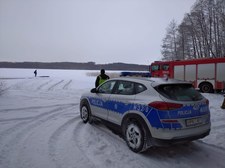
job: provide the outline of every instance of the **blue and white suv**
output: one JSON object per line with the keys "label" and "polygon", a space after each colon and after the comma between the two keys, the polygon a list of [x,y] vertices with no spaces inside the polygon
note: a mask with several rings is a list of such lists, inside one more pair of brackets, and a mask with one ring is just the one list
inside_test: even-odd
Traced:
{"label": "blue and white suv", "polygon": [[135,152],[141,152],[152,146],[162,146],[170,144],[186,142],[202,138],[208,135],[210,131],[210,118],[209,103],[207,99],[202,96],[199,92],[194,89],[190,83],[182,81],[159,78],[132,78],[122,77],[108,80],[95,89],[82,95],[80,102],[80,116],[84,123],[92,123],[93,119],[96,118],[103,120],[116,125],[121,132],[130,149]]}

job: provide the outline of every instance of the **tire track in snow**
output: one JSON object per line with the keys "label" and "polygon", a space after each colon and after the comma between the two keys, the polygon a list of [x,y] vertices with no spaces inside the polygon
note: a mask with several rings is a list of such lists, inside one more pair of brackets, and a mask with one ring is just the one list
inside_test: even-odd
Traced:
{"label": "tire track in snow", "polygon": [[29,120],[35,117],[20,117],[22,118],[18,118],[6,119],[0,119],[0,122],[5,122],[14,121],[18,121]]}
{"label": "tire track in snow", "polygon": [[46,82],[37,87],[36,91],[37,90],[40,90],[44,87],[48,85],[48,84],[52,82],[52,80],[50,80]]}
{"label": "tire track in snow", "polygon": [[212,126],[213,129],[223,129],[224,131],[225,125],[225,124],[221,124],[221,125]]}
{"label": "tire track in snow", "polygon": [[61,84],[64,80],[62,80],[54,84],[50,87],[49,86],[48,91],[50,91],[54,89],[57,85]]}
{"label": "tire track in snow", "polygon": [[52,104],[54,105],[40,106],[32,106],[28,107],[18,108],[4,109],[0,110],[0,114],[2,112],[5,113],[3,112],[8,112],[23,111],[29,111],[37,109],[41,109],[52,108],[56,107],[69,106],[75,106],[80,104],[78,103],[72,103],[68,104],[58,104],[56,105]]}
{"label": "tire track in snow", "polygon": [[13,90],[21,90],[25,84],[27,82],[24,80],[21,81],[16,83],[11,85],[11,86],[8,87],[8,90],[12,89]]}
{"label": "tire track in snow", "polygon": [[[12,156],[15,155],[21,151],[19,150],[23,150],[23,147],[19,146],[20,143],[24,141],[28,134],[37,127],[38,127],[44,124],[43,123],[51,121],[53,118],[59,116],[57,115],[61,115],[64,110],[72,107],[68,106],[70,107],[59,107],[51,110],[45,113],[43,113],[33,118],[31,121],[25,122],[20,123],[9,129],[0,134],[1,135],[0,142],[1,147],[0,156],[0,167],[3,166],[4,168],[11,167],[15,167],[15,165],[19,166],[16,162],[16,157]],[[22,165],[21,168],[23,167]]]}
{"label": "tire track in snow", "polygon": [[[38,119],[42,119],[42,118],[52,114],[55,113],[56,110],[55,109],[48,112],[44,113],[42,113],[40,114],[31,118],[30,119],[32,120],[25,122],[24,122],[17,124],[14,126],[6,130],[1,133],[0,132],[0,137],[6,137],[6,136],[11,134],[12,133],[16,131],[24,126],[26,126],[31,123],[40,120]],[[22,110],[29,110],[34,108],[21,108],[23,109],[19,109]],[[0,138],[0,142],[1,142],[1,138]],[[36,106],[35,109],[37,108]],[[61,108],[56,108],[59,109]],[[15,110],[14,108],[13,110]]]}
{"label": "tire track in snow", "polygon": [[105,167],[112,168],[116,167],[118,168],[122,168],[125,166],[123,165],[128,165],[132,168],[140,168],[149,167],[149,163],[147,162],[143,159],[135,159],[131,160],[130,158],[136,158],[139,156],[131,151],[130,151],[128,147],[126,145],[125,141],[117,135],[113,133],[107,128],[104,125],[97,123],[97,126],[94,122],[92,125],[88,124],[83,124],[81,120],[80,123],[75,127],[74,132],[74,141],[78,147],[79,147],[83,154],[85,154],[87,158],[97,166],[95,167]]}
{"label": "tire track in snow", "polygon": [[[49,155],[56,166],[56,168],[63,168],[65,163],[69,164],[69,165],[73,166],[77,164],[79,165],[83,165],[84,168],[89,167],[93,167],[93,165],[89,162],[87,162],[87,158],[83,156],[82,152],[77,147],[76,149],[76,144],[71,144],[71,140],[73,136],[73,130],[80,118],[80,116],[77,116],[65,122],[63,125],[59,126],[51,136],[48,141],[49,147]],[[78,156],[75,154],[79,153],[80,155]]]}
{"label": "tire track in snow", "polygon": [[18,131],[18,128],[20,128],[26,124],[28,122],[21,122],[17,124],[12,127],[11,127],[0,133],[0,146],[1,144],[1,143],[5,137],[12,134],[13,132]]}
{"label": "tire track in snow", "polygon": [[27,79],[23,79],[23,80],[10,86],[9,90],[10,89],[15,90],[33,90],[34,86],[39,82],[36,82],[40,80],[36,79],[38,80],[32,80],[28,78]]}
{"label": "tire track in snow", "polygon": [[[38,109],[42,108],[40,109],[45,109],[50,107],[51,108],[55,107],[55,109],[47,112],[44,112],[35,116],[32,117],[22,118],[23,119],[21,120],[21,118],[15,118],[11,119],[12,120],[15,121],[23,121],[21,124],[21,122],[6,130],[0,133],[0,143],[1,141],[1,136],[2,138],[13,132],[18,130],[18,128],[20,128],[24,125],[28,125],[30,123],[37,121],[42,118],[52,114],[56,112],[57,110],[59,111],[64,109],[73,107],[79,105],[77,102],[77,104],[73,104],[59,105],[54,105],[41,107],[37,108],[39,107],[20,108],[22,109],[19,109],[23,111],[26,110]],[[10,119],[2,119],[1,123],[2,122],[7,121],[11,121],[10,120]],[[24,123],[24,120],[29,120],[30,118],[30,121],[25,121]],[[10,109],[13,110],[17,110],[15,109]]]}
{"label": "tire track in snow", "polygon": [[214,129],[224,129],[225,127],[225,123],[224,125],[225,118],[223,117],[219,118],[216,119],[212,120],[211,121],[211,128]]}
{"label": "tire track in snow", "polygon": [[72,80],[71,80],[65,84],[62,89],[67,90],[69,86],[72,82]]}
{"label": "tire track in snow", "polygon": [[81,136],[81,134],[86,132],[84,128],[82,126],[83,124],[79,116],[79,119],[77,123],[76,122],[76,127],[74,127],[73,131],[73,135],[72,140],[74,143],[74,144],[78,149],[82,155],[85,159],[87,161],[93,166],[90,167],[99,168],[101,167],[97,164],[96,165],[96,161],[91,158],[87,155],[87,151],[91,150],[89,149],[89,145],[86,146],[86,148],[83,148],[81,144],[80,146],[80,141],[84,141],[85,142],[91,139],[86,139],[86,137]]}
{"label": "tire track in snow", "polygon": [[171,165],[176,168],[182,167],[188,167],[186,168],[195,167],[199,167],[203,168],[208,167],[213,167],[224,168],[224,164],[223,162],[221,163],[223,157],[224,157],[225,153],[223,150],[219,149],[204,143],[200,141],[202,140],[198,140],[185,144],[176,145],[168,147],[160,147],[152,148],[145,152],[145,156],[157,161],[159,165],[163,163],[168,167]]}
{"label": "tire track in snow", "polygon": [[224,153],[225,156],[225,147],[218,146],[211,144],[205,143],[205,142],[201,140],[197,140],[196,143],[198,143],[202,145],[216,149],[217,149],[222,152]]}
{"label": "tire track in snow", "polygon": [[[197,165],[202,168],[209,167],[214,167],[225,168],[224,163],[221,163],[222,159],[225,155],[225,150],[219,148],[214,146],[203,143],[200,140],[189,143],[190,144],[177,145],[169,147],[159,147],[151,148],[147,151],[140,154],[136,154],[129,150],[125,143],[121,138],[116,135],[100,124],[101,125],[97,125],[93,124],[92,125],[80,123],[77,126],[74,131],[74,140],[86,156],[98,167],[104,167],[103,165],[108,168],[119,167],[124,167],[124,165],[130,165],[131,168],[137,168],[135,167],[146,168],[150,166],[162,168],[166,167],[170,167],[172,164],[176,168],[186,168],[194,167]],[[136,158],[132,161],[131,158]],[[204,163],[201,161],[204,160]]]}

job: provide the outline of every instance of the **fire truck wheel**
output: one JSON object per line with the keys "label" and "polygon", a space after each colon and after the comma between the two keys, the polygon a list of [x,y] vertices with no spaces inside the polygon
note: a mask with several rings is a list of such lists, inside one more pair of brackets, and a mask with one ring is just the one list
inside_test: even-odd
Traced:
{"label": "fire truck wheel", "polygon": [[201,92],[206,93],[212,93],[213,91],[213,87],[211,83],[207,82],[202,82],[204,83],[201,83],[199,87]]}

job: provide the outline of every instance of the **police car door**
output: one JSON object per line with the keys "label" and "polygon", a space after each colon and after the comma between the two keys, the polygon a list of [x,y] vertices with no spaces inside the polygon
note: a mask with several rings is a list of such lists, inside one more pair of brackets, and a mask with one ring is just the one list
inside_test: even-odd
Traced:
{"label": "police car door", "polygon": [[108,121],[112,122],[116,124],[120,124],[123,115],[130,110],[133,102],[135,98],[135,83],[128,81],[124,81],[120,80],[122,81],[118,81],[113,91],[113,94],[109,97],[109,101],[108,106],[109,107],[108,114]]}
{"label": "police car door", "polygon": [[94,98],[97,105],[92,107],[92,111],[93,115],[99,117],[99,118],[107,120],[108,110],[108,106],[110,94],[111,94],[114,86],[116,82],[117,81],[113,81],[109,80],[111,81],[107,81],[101,85],[97,88],[97,93]]}

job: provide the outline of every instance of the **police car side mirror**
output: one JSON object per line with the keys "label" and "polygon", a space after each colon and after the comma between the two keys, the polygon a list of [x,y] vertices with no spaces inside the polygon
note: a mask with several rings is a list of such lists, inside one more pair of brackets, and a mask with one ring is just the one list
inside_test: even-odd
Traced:
{"label": "police car side mirror", "polygon": [[94,89],[91,89],[91,93],[98,93],[98,90],[96,88],[92,88]]}

